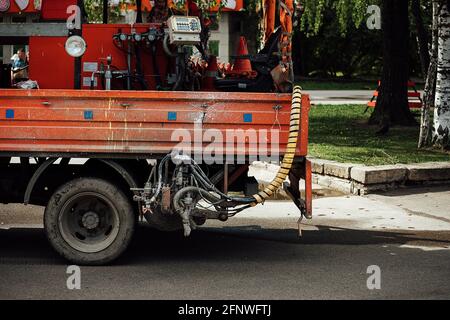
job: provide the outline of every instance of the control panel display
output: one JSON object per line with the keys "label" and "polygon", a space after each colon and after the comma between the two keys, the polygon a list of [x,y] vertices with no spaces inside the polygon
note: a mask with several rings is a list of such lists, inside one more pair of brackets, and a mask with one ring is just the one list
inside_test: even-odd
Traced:
{"label": "control panel display", "polygon": [[201,24],[198,17],[182,16],[171,16],[168,21],[168,26],[170,38],[170,43],[176,45],[192,45],[200,43]]}

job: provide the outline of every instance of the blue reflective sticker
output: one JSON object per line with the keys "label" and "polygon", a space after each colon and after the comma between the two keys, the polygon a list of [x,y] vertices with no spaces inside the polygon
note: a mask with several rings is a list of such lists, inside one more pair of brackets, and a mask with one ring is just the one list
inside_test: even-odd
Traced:
{"label": "blue reflective sticker", "polygon": [[177,113],[175,112],[168,112],[168,121],[176,121],[177,119]]}
{"label": "blue reflective sticker", "polygon": [[245,123],[249,123],[253,122],[253,115],[251,114],[244,114],[244,121]]}
{"label": "blue reflective sticker", "polygon": [[6,119],[14,119],[15,115],[15,113],[13,109],[7,109],[6,112]]}
{"label": "blue reflective sticker", "polygon": [[84,119],[87,120],[92,120],[93,118],[93,111],[89,110],[85,110],[84,113]]}

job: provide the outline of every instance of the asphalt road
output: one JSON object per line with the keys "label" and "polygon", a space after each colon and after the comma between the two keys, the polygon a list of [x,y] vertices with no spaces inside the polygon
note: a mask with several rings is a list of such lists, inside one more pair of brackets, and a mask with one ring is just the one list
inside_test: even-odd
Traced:
{"label": "asphalt road", "polygon": [[[195,231],[190,239],[184,239],[180,233],[161,233],[145,227],[140,228],[130,248],[123,257],[113,265],[100,267],[81,267],[81,290],[67,290],[67,262],[60,258],[50,247],[41,228],[31,226],[40,223],[42,207],[0,206],[0,276],[0,299],[7,299],[228,299],[415,299],[450,299],[450,235],[449,188],[432,188],[411,192],[363,197],[339,197],[319,199],[314,202],[316,219],[303,225],[303,237],[299,240],[296,225],[296,210],[287,202],[272,202],[228,223],[212,223]],[[367,289],[367,268],[372,265],[380,266],[381,273],[381,290]]]}

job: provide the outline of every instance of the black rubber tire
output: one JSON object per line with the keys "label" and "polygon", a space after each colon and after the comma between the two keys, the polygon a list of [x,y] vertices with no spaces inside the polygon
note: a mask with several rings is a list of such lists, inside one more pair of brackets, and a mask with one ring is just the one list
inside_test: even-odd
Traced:
{"label": "black rubber tire", "polygon": [[[110,182],[96,178],[80,178],[62,185],[51,197],[45,210],[44,217],[44,226],[47,237],[53,247],[58,253],[71,262],[80,265],[101,265],[108,264],[119,257],[127,248],[131,240],[135,230],[136,222],[136,216],[132,206],[129,200],[122,191]],[[108,247],[101,251],[97,252],[83,252],[70,245],[64,238],[61,233],[59,221],[59,217],[62,213],[66,203],[73,197],[84,192],[93,193],[108,199],[115,209],[118,214],[118,231],[113,241]]]}

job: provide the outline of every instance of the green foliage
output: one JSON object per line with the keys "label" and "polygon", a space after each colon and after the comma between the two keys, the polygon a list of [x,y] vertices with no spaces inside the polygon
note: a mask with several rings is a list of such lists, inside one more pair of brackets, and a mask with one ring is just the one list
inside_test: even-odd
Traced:
{"label": "green foliage", "polygon": [[367,14],[367,9],[369,5],[378,4],[379,0],[302,0],[301,3],[304,8],[304,11],[301,22],[301,30],[306,32],[309,35],[313,35],[318,34],[324,22],[324,15],[327,10],[335,11],[338,22],[340,32],[344,34],[348,31],[349,25],[358,28],[362,25],[368,15]]}
{"label": "green foliage", "polygon": [[[295,29],[294,38],[294,50],[293,54],[295,73],[306,77],[333,78],[337,77],[350,78],[374,78],[375,84],[382,71],[383,41],[383,33],[379,30],[370,30],[366,27],[367,9],[369,5],[380,5],[381,0],[301,0],[304,10],[300,27]],[[411,78],[420,74],[420,63],[417,53],[416,42],[411,40],[410,57]],[[426,21],[430,14],[427,10],[426,5],[431,0],[422,0]]]}
{"label": "green foliage", "polygon": [[[103,0],[85,0],[85,9],[90,23],[97,23],[102,22],[103,6]],[[137,0],[119,0],[119,6],[109,7],[109,21],[113,23],[118,21],[120,17],[120,6],[124,4],[135,5]],[[205,16],[209,15],[208,10],[218,5],[218,0],[194,0],[194,1]],[[183,10],[185,6],[186,0],[180,0],[174,3],[179,8],[177,9]],[[219,11],[217,15],[219,17],[222,8],[226,5],[226,1],[221,1],[219,7]]]}
{"label": "green foliage", "polygon": [[245,21],[245,27],[243,33],[247,39],[249,46],[249,50],[252,52],[256,52],[260,45],[263,39],[263,33],[261,29],[262,9],[262,0],[244,0],[244,4],[245,10],[243,13]]}
{"label": "green foliage", "polygon": [[[204,16],[207,17],[209,16],[209,10],[219,5],[219,10],[217,17],[221,16],[220,15],[221,10],[226,4],[226,0],[225,1],[221,1],[220,4],[218,2],[220,1],[216,0],[194,0],[197,6],[201,11]],[[184,10],[186,3],[187,0],[177,0],[179,1],[175,2],[176,7],[180,10]]]}
{"label": "green foliage", "polygon": [[[322,22],[322,26],[317,33],[307,35],[306,33],[299,30],[295,30],[294,39],[294,51],[293,55],[296,74],[308,77],[331,78],[340,77],[347,78],[364,77],[376,78],[380,76],[382,64],[381,60],[382,54],[382,33],[375,30],[369,30],[365,27],[361,27],[357,28],[354,23],[347,24],[345,34],[341,30],[341,23],[337,17],[338,13],[330,8],[326,8],[323,12]],[[376,84],[376,79],[372,81]]]}
{"label": "green foliage", "polygon": [[[85,0],[84,5],[88,20],[89,23],[101,23],[103,14],[103,0]],[[113,23],[118,21],[120,17],[120,5],[115,7],[109,7],[109,21]],[[120,4],[128,3],[135,4],[135,0],[120,0],[119,3]]]}
{"label": "green foliage", "polygon": [[308,30],[312,34],[317,34],[322,24],[323,20],[323,14],[326,4],[330,1],[326,0],[304,0],[302,4],[304,8],[304,11],[301,22],[301,29],[305,31]]}

